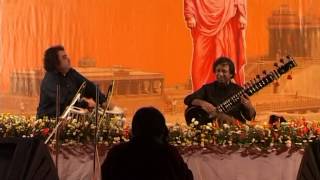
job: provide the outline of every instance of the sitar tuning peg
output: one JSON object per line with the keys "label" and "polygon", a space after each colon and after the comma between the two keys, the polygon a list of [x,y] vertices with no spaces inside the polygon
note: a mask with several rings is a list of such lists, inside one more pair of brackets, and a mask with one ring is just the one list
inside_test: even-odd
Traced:
{"label": "sitar tuning peg", "polygon": [[284,63],[284,59],[281,58],[280,61],[283,65]]}
{"label": "sitar tuning peg", "polygon": [[265,70],[263,70],[263,74],[266,75],[267,73],[267,71]]}
{"label": "sitar tuning peg", "polygon": [[292,56],[288,55],[285,57],[287,57],[287,61],[294,61],[294,58]]}
{"label": "sitar tuning peg", "polygon": [[260,79],[260,75],[256,75],[256,78],[259,79]]}
{"label": "sitar tuning peg", "polygon": [[276,67],[280,67],[278,65],[278,63],[274,63],[275,68]]}
{"label": "sitar tuning peg", "polygon": [[247,87],[251,86],[252,84],[250,81],[248,82],[246,82],[245,85]]}

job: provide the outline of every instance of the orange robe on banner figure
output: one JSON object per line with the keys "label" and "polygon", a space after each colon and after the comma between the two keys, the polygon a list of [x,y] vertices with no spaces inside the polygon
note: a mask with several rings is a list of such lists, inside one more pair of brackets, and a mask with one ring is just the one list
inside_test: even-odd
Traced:
{"label": "orange robe on banner figure", "polygon": [[191,33],[193,38],[193,47],[192,76],[193,91],[197,90],[206,84],[215,80],[215,77],[212,71],[212,66],[214,62],[218,57],[223,56],[229,57],[234,61],[236,73],[234,79],[238,85],[243,85],[244,81],[245,48],[245,30],[247,13],[246,4],[246,0],[184,0],[184,13],[187,26],[191,29]]}

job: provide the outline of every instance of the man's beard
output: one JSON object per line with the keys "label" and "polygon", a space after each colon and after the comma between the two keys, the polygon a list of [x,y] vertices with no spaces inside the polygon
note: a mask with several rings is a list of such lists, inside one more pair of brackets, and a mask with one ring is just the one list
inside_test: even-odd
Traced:
{"label": "man's beard", "polygon": [[224,79],[217,79],[217,81],[219,85],[219,86],[224,87],[225,87],[231,82]]}

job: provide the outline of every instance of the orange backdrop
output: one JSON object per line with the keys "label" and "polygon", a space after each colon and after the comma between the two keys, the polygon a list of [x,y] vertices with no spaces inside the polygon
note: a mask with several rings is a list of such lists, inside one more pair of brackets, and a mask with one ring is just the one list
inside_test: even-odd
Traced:
{"label": "orange backdrop", "polygon": [[[63,44],[71,57],[73,65],[77,64],[78,60],[85,57],[95,59],[98,66],[104,67],[114,65],[121,65],[149,71],[164,73],[167,85],[172,85],[176,83],[186,82],[189,77],[190,64],[192,55],[192,45],[190,33],[185,24],[183,14],[183,0],[54,0],[0,0],[0,59],[1,89],[7,92],[9,84],[9,73],[14,69],[27,69],[42,68],[42,58],[44,50],[49,46],[56,44]],[[320,15],[318,0],[248,0],[247,58],[256,58],[267,53],[268,43],[267,20],[273,10],[277,8],[283,3],[287,4],[301,15]]]}

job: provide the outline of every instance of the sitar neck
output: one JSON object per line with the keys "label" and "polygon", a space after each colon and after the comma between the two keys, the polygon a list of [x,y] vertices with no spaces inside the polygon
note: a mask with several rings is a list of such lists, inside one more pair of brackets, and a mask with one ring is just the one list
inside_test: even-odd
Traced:
{"label": "sitar neck", "polygon": [[226,113],[232,110],[233,107],[240,102],[240,98],[246,93],[247,95],[251,96],[265,87],[271,83],[275,80],[279,79],[281,76],[293,68],[297,66],[297,65],[293,58],[289,56],[287,56],[287,61],[285,64],[283,58],[279,61],[284,64],[280,66],[280,67],[275,64],[275,66],[278,68],[268,73],[264,72],[264,75],[261,79],[260,76],[256,76],[259,78],[250,81],[250,83],[248,83],[244,86],[242,90],[239,91],[235,94],[228,98],[222,103],[217,106],[217,111],[220,112]]}

